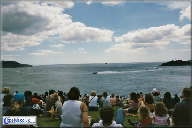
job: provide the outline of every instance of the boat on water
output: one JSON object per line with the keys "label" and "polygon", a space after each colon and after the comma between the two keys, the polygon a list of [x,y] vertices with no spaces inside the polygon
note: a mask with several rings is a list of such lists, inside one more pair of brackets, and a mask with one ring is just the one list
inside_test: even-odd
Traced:
{"label": "boat on water", "polygon": [[94,72],[91,74],[98,74],[98,72]]}

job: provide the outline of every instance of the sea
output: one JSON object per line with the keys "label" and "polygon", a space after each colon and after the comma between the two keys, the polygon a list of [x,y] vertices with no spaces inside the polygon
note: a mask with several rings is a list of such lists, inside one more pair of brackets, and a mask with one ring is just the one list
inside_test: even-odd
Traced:
{"label": "sea", "polygon": [[61,90],[67,93],[71,87],[79,87],[81,94],[88,94],[93,90],[97,92],[97,94],[102,94],[105,90],[109,94],[113,93],[117,95],[124,96],[128,96],[132,92],[137,92],[150,93],[154,87],[161,92],[161,95],[167,91],[171,92],[172,94],[176,94],[180,95],[183,88],[191,86],[191,66],[158,66],[162,63],[158,62],[154,63],[114,63],[92,64],[69,64],[47,65],[43,65],[30,67],[18,68],[7,68],[1,69],[2,71],[1,75],[3,87],[10,87],[12,92],[16,91],[23,92],[27,90],[41,94],[52,89],[56,90]]}

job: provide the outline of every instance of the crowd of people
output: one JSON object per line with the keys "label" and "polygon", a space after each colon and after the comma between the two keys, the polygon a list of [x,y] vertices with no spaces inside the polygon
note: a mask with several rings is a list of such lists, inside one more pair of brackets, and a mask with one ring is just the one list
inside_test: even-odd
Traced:
{"label": "crowd of people", "polygon": [[[54,119],[60,119],[60,128],[67,127],[124,127],[125,121],[134,127],[166,127],[192,127],[192,88],[184,88],[182,92],[182,96],[174,95],[174,98],[169,91],[165,93],[162,98],[160,92],[160,91],[155,88],[151,92],[146,94],[133,92],[130,93],[128,98],[119,96],[114,94],[109,95],[106,91],[101,95],[97,95],[95,91],[93,91],[89,94],[81,95],[80,91],[77,87],[72,87],[68,93],[61,91],[50,90],[44,94],[40,94],[34,93],[28,90],[23,93],[16,91],[12,95],[9,88],[3,88],[2,92],[3,96],[3,116],[28,116],[32,115],[41,116],[46,116],[50,117]],[[99,112],[100,116],[100,119],[96,121],[94,120],[90,120],[89,112]],[[136,122],[130,119],[126,120],[125,116],[135,116],[139,118]]]}

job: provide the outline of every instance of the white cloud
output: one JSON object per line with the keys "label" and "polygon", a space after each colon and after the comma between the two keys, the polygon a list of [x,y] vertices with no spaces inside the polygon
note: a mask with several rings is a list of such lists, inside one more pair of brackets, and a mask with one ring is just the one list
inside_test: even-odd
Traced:
{"label": "white cloud", "polygon": [[83,2],[84,2],[89,5],[89,4],[96,3],[100,3],[104,5],[113,6],[121,4],[127,1],[125,0],[83,0]]}
{"label": "white cloud", "polygon": [[169,9],[174,9],[172,10],[177,9],[181,10],[180,11],[180,16],[179,17],[180,21],[184,20],[185,19],[191,20],[191,2],[189,1],[174,1],[170,2],[161,2],[160,4],[167,6]]}
{"label": "white cloud", "polygon": [[3,33],[2,40],[4,48],[3,49],[7,51],[12,50],[24,49],[22,48],[38,45],[49,37],[54,35],[58,35],[61,40],[66,43],[92,42],[112,42],[113,31],[105,29],[95,28],[96,27],[86,26],[85,24],[78,22],[73,22],[70,15],[64,13],[65,9],[73,7],[74,2],[62,2],[60,1],[56,3],[50,2],[26,2],[22,1],[15,3],[2,5],[2,14],[4,19],[3,28]]}
{"label": "white cloud", "polygon": [[74,52],[77,54],[87,54],[87,51],[83,48],[81,47],[77,49],[78,50]]}
{"label": "white cloud", "polygon": [[181,13],[180,18],[181,21],[185,19],[187,19],[191,20],[191,6],[188,6],[188,7],[180,11],[180,15]]}
{"label": "white cloud", "polygon": [[141,49],[153,47],[154,48],[163,48],[168,45],[172,43],[185,44],[190,44],[190,40],[191,36],[190,31],[191,25],[189,24],[185,25],[180,27],[172,24],[170,24],[166,25],[157,27],[151,27],[146,29],[142,29],[134,31],[132,31],[118,37],[115,37],[115,42],[118,43],[114,45],[110,48],[105,51],[106,52],[108,53],[113,52],[126,52],[134,49],[138,49],[141,50]]}
{"label": "white cloud", "polygon": [[39,56],[43,56],[56,55],[60,55],[64,53],[65,52],[59,51],[47,50],[43,49],[42,50],[38,50],[34,52],[30,53],[30,55]]}
{"label": "white cloud", "polygon": [[50,47],[59,48],[61,48],[65,46],[66,45],[59,43],[61,44],[56,44],[50,45]]}

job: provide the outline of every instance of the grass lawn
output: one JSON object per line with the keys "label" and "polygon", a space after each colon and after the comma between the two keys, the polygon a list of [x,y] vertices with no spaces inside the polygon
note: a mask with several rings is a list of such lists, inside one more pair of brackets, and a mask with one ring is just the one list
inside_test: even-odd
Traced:
{"label": "grass lawn", "polygon": [[[44,117],[39,117],[37,118],[37,122],[39,127],[59,127],[60,123],[60,120],[58,119],[53,119],[49,117],[46,117],[42,116]],[[93,117],[92,118],[92,120],[97,121],[100,119],[99,114],[99,112],[89,112],[89,116]],[[124,124],[125,127],[132,127],[132,126],[128,124],[127,120],[130,119],[133,121],[137,120],[137,117],[130,116],[126,116],[126,118]],[[116,109],[115,107],[114,109]]]}

